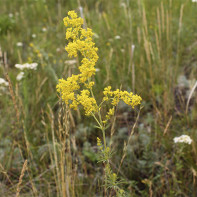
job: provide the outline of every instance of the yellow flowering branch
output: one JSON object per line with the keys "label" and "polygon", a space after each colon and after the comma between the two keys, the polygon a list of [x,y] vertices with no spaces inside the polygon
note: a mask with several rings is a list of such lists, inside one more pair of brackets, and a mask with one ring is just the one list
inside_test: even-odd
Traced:
{"label": "yellow flowering branch", "polygon": [[[69,11],[68,16],[64,18],[64,25],[67,27],[66,32],[66,39],[68,40],[68,44],[65,48],[68,53],[68,57],[78,57],[79,52],[82,57],[81,64],[78,69],[80,74],[70,76],[66,79],[59,79],[59,83],[57,85],[57,90],[60,94],[63,101],[72,109],[77,110],[78,106],[82,106],[87,116],[91,115],[94,118],[98,125],[98,127],[102,132],[103,136],[103,140],[104,146],[99,138],[97,138],[97,144],[99,148],[100,152],[100,161],[104,162],[105,168],[105,189],[111,188],[115,190],[118,196],[124,196],[124,191],[118,187],[119,182],[116,174],[112,172],[110,165],[111,152],[109,147],[107,147],[105,131],[105,125],[110,118],[114,115],[115,108],[118,104],[120,100],[124,101],[125,103],[133,108],[141,103],[141,97],[130,92],[117,90],[111,92],[111,86],[106,87],[103,92],[104,96],[100,104],[98,105],[94,96],[92,88],[94,86],[94,82],[92,79],[96,72],[95,65],[98,59],[97,50],[99,50],[95,47],[95,43],[91,40],[93,35],[92,30],[88,28],[83,30],[82,26],[84,20],[76,15],[75,11]],[[108,102],[111,101],[112,108],[110,108],[105,117],[102,121],[101,110],[104,102]]]}

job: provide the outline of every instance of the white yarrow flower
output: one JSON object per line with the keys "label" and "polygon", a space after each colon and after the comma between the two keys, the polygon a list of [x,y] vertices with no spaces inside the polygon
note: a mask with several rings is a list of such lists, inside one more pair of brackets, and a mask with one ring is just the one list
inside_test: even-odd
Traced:
{"label": "white yarrow flower", "polygon": [[133,44],[131,45],[132,53],[133,54],[135,49],[135,45]]}
{"label": "white yarrow flower", "polygon": [[95,71],[98,72],[101,70],[99,68],[95,68]]}
{"label": "white yarrow flower", "polygon": [[60,48],[56,48],[56,52],[60,52],[62,50]]}
{"label": "white yarrow flower", "polygon": [[118,35],[113,38],[118,39],[122,38]]}
{"label": "white yarrow flower", "polygon": [[65,64],[72,65],[76,64],[77,62],[78,61],[74,59],[72,60],[67,60],[66,59]]}
{"label": "white yarrow flower", "polygon": [[21,64],[15,64],[15,67],[21,70],[25,69],[25,65]]}
{"label": "white yarrow flower", "polygon": [[37,63],[27,63],[23,64],[16,64],[15,67],[21,70],[28,69],[36,70],[38,65]]}
{"label": "white yarrow flower", "polygon": [[9,17],[12,18],[13,16],[13,14],[11,13],[9,13]]}
{"label": "white yarrow flower", "polygon": [[17,76],[16,78],[18,82],[19,81],[24,77],[24,72],[20,72]]}
{"label": "white yarrow flower", "polygon": [[23,43],[22,42],[19,42],[16,44],[18,47],[22,47],[23,45]]}
{"label": "white yarrow flower", "polygon": [[93,33],[93,37],[95,38],[99,38],[99,35],[97,33]]}
{"label": "white yarrow flower", "polygon": [[5,86],[9,86],[9,84],[5,79],[1,78],[0,79],[0,85]]}
{"label": "white yarrow flower", "polygon": [[37,68],[38,64],[36,63],[30,63],[32,64],[28,64],[27,67],[28,68],[33,70],[37,70]]}
{"label": "white yarrow flower", "polygon": [[44,26],[42,29],[43,32],[46,32],[47,30],[46,26],[45,28]]}
{"label": "white yarrow flower", "polygon": [[174,143],[184,143],[191,144],[192,140],[190,137],[191,136],[185,135],[181,135],[180,137],[176,137],[172,140],[174,140]]}

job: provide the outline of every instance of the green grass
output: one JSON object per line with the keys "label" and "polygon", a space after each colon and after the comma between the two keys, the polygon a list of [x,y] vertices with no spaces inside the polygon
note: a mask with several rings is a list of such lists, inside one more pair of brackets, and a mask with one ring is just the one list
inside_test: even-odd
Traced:
{"label": "green grass", "polygon": [[[100,69],[95,76],[96,95],[102,99],[102,89],[108,85],[137,93],[142,97],[143,101],[140,116],[128,146],[119,174],[127,182],[121,186],[128,192],[128,196],[196,196],[197,153],[196,138],[196,128],[197,112],[196,91],[190,101],[188,113],[186,113],[186,104],[188,95],[195,83],[197,71],[197,11],[197,3],[193,3],[189,0],[173,0],[160,1],[156,0],[122,1],[118,0],[108,1],[100,0],[96,1],[30,0],[0,0],[0,45],[1,49],[0,62],[0,77],[6,79],[7,72],[13,87],[14,95],[10,95],[9,87],[0,97],[0,196],[11,196],[15,195],[24,161],[28,160],[27,169],[22,180],[20,196],[63,196],[64,192],[68,196],[104,196],[103,189],[103,164],[97,163],[96,136],[101,137],[91,118],[84,117],[81,109],[76,112],[68,110],[60,103],[56,90],[56,85],[59,78],[67,78],[70,74],[75,72],[75,66],[66,64],[65,61],[69,59],[64,48],[66,44],[65,35],[65,28],[62,20],[69,10],[75,10],[79,13],[79,6],[83,7],[83,13],[86,20],[86,26],[91,28],[96,35],[93,40],[98,48],[99,61],[95,67]],[[107,137],[108,143],[112,143],[113,155],[113,170],[117,171],[123,154],[124,142],[126,142],[137,117],[138,109],[133,111],[121,104],[117,110],[116,123],[113,138],[109,127]],[[17,82],[16,77],[19,72],[13,65],[32,61],[39,64],[37,70],[27,73],[23,81]],[[173,137],[188,134],[193,140],[193,145],[181,145],[173,143]],[[182,86],[178,79],[181,75],[187,77]],[[135,45],[134,53],[131,57],[131,45]],[[22,48],[17,46],[17,42],[23,42]],[[20,113],[18,121],[16,110]],[[12,102],[15,96],[16,105]],[[114,39],[118,35],[121,39]],[[45,33],[42,28],[46,28]],[[35,34],[35,39],[31,36]],[[8,16],[12,13],[13,17]]]}

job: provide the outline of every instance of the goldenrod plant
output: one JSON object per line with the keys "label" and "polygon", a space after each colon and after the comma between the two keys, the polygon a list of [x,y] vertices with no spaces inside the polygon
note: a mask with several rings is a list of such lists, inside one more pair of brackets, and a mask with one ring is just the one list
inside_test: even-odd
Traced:
{"label": "goldenrod plant", "polygon": [[[105,180],[105,193],[110,192],[109,189],[113,190],[117,196],[124,196],[125,194],[124,190],[119,187],[119,184],[123,182],[118,178],[117,173],[114,173],[110,165],[110,160],[112,155],[112,151],[106,142],[106,129],[112,116],[114,116],[115,108],[121,100],[133,108],[141,103],[142,98],[139,96],[132,93],[133,92],[122,91],[118,89],[114,91],[111,90],[111,86],[104,88],[103,95],[103,99],[99,105],[97,101],[93,90],[94,84],[93,77],[96,72],[95,65],[98,59],[98,55],[97,54],[98,48],[96,48],[92,38],[93,34],[92,30],[89,28],[86,29],[82,28],[84,22],[82,18],[78,17],[76,11],[69,11],[68,16],[64,18],[64,25],[67,27],[66,32],[66,39],[68,40],[68,44],[65,48],[68,53],[68,56],[78,58],[81,64],[78,68],[79,72],[78,74],[74,74],[66,79],[59,79],[59,82],[57,86],[57,90],[60,94],[62,99],[68,107],[77,110],[81,105],[83,109],[86,116],[92,116],[95,120],[97,124],[97,128],[101,130],[102,132],[103,139],[97,138],[97,144],[99,151],[99,161],[104,164]],[[111,107],[105,116],[101,113],[106,105],[106,101]]]}

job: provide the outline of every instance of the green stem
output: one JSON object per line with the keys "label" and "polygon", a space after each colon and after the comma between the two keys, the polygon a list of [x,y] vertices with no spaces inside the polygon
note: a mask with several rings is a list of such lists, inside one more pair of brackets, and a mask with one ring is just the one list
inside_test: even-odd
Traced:
{"label": "green stem", "polygon": [[91,113],[94,118],[98,124],[100,129],[102,130],[102,126],[96,117],[93,113]]}
{"label": "green stem", "polygon": [[100,129],[102,130],[103,137],[103,141],[105,150],[105,152],[107,147],[106,144],[105,133],[105,129],[104,128]]}

